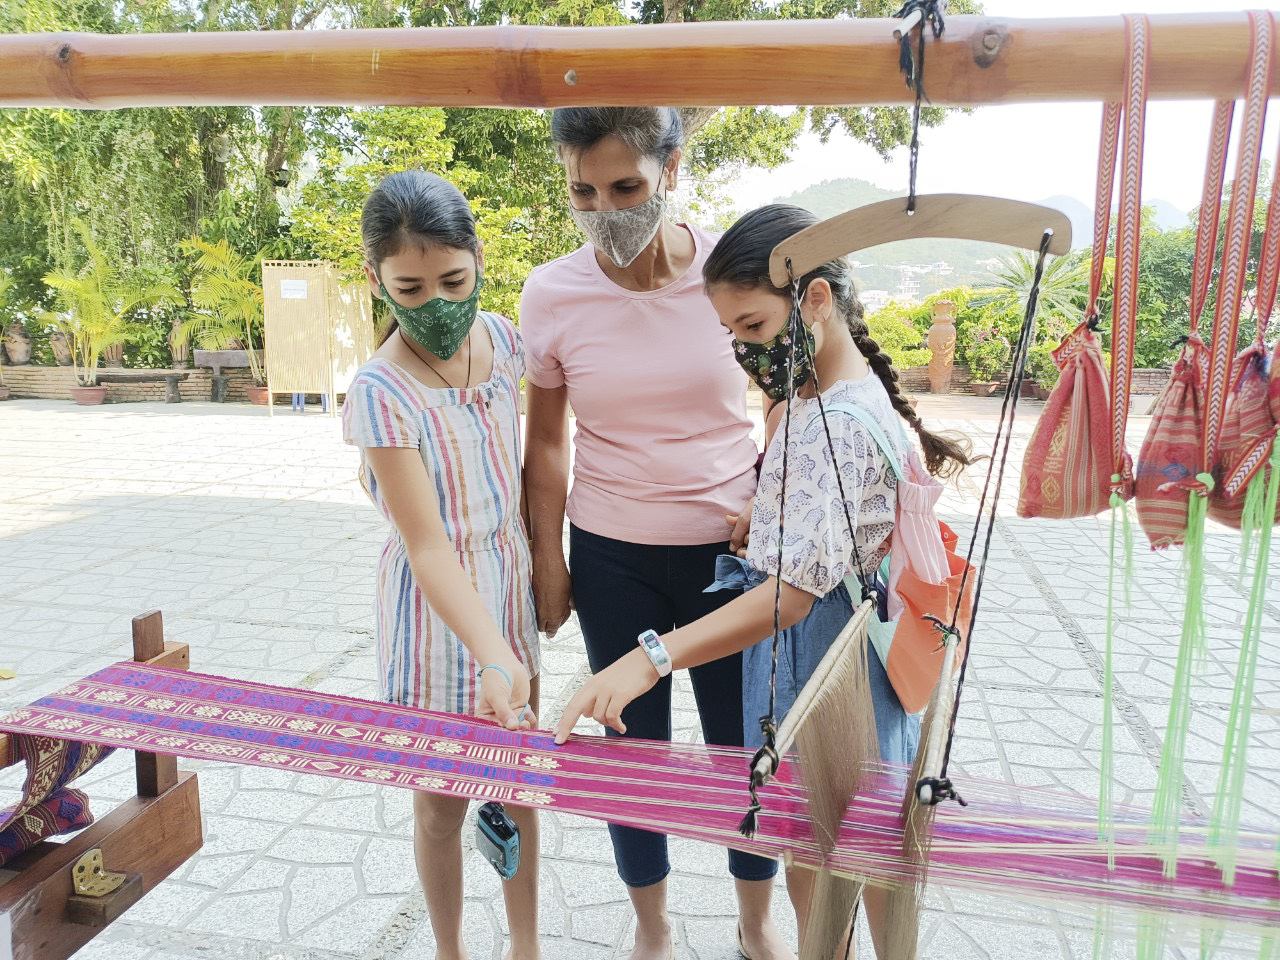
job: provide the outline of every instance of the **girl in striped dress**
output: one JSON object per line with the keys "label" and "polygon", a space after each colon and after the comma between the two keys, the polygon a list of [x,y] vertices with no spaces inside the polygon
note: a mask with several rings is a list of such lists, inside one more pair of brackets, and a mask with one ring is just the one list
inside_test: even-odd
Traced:
{"label": "girl in striped dress", "polygon": [[[344,439],[361,449],[361,484],[392,527],[377,567],[377,655],[380,695],[387,701],[434,710],[492,718],[510,730],[536,723],[538,650],[531,589],[531,560],[520,510],[521,468],[518,391],[525,363],[520,336],[507,318],[477,310],[485,263],[469,205],[455,186],[432,174],[410,170],[386,178],[366,200],[362,220],[366,275],[374,293],[388,305],[394,319],[374,357],[361,368],[347,393],[343,414]],[[414,793],[415,852],[440,960],[460,960],[467,955],[462,937],[462,828],[467,809],[466,799]],[[534,960],[538,957],[536,897],[538,834],[533,811],[511,808],[522,833],[522,868],[503,886],[512,943],[507,960]]]}

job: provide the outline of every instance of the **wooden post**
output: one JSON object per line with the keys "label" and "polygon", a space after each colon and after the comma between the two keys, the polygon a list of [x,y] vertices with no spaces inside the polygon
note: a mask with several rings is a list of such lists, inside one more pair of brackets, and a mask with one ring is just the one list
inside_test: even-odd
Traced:
{"label": "wooden post", "polygon": [[[158,796],[178,783],[177,762],[175,757],[140,752],[136,753],[136,775],[138,796],[151,797]],[[133,618],[132,625],[134,660],[141,662],[154,661],[165,656],[166,648],[163,637],[162,613],[157,610]],[[183,644],[184,657],[186,648]]]}
{"label": "wooden post", "polygon": [[[0,107],[67,106],[81,108],[216,105],[408,105],[522,107],[586,105],[670,105],[905,104],[914,96],[901,77],[892,31],[901,21],[889,19],[680,23],[614,27],[487,26],[410,29],[106,35],[58,33],[0,36]],[[930,44],[924,84],[932,105],[1121,100],[1127,51],[1123,17],[1020,19],[959,15],[948,18],[944,38]],[[1245,12],[1150,16],[1149,95],[1151,99],[1218,99],[1242,96],[1252,35]]]}

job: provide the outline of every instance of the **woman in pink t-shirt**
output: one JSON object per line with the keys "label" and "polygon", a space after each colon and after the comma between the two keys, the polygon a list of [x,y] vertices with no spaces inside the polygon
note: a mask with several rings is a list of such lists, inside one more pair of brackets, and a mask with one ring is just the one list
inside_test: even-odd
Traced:
{"label": "woman in pink t-shirt", "polygon": [[[519,322],[526,345],[528,397],[526,476],[533,539],[535,604],[540,629],[552,636],[576,608],[593,672],[601,670],[634,649],[642,630],[674,630],[723,605],[729,593],[703,593],[714,578],[716,556],[729,551],[726,517],[740,515],[754,493],[756,452],[745,407],[746,380],[731,351],[731,340],[703,291],[701,270],[716,238],[691,225],[672,223],[665,215],[666,196],[676,185],[683,135],[679,114],[672,108],[567,108],[552,113],[552,136],[566,172],[571,216],[590,241],[571,254],[535,269],[524,286]],[[665,835],[610,824],[616,863],[637,914],[636,942],[630,960],[666,960],[673,952],[665,883],[669,868]],[[775,861],[729,851],[739,905],[738,944],[752,960],[795,957],[779,937],[769,912]],[[706,742],[740,746],[743,736],[741,655],[734,655],[690,671]],[[627,708],[627,736],[671,739],[670,684],[668,677]],[[575,420],[572,492],[568,490],[571,406]],[[568,565],[561,536],[566,512],[570,522]]]}

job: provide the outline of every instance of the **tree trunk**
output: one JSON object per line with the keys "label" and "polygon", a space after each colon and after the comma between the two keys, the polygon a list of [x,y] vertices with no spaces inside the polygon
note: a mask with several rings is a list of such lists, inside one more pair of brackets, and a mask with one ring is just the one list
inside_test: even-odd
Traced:
{"label": "tree trunk", "polygon": [[721,108],[717,107],[681,107],[680,111],[686,142],[694,136],[715,114]]}

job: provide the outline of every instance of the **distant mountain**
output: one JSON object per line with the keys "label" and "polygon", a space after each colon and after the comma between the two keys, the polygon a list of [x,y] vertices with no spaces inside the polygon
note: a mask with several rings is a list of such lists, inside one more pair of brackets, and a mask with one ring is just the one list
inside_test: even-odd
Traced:
{"label": "distant mountain", "polygon": [[1093,209],[1075,198],[1063,195],[1056,195],[1040,201],[1040,205],[1046,206],[1066,214],[1071,224],[1072,232],[1072,249],[1079,249],[1091,246],[1093,241]]}
{"label": "distant mountain", "polygon": [[1147,202],[1143,205],[1154,208],[1156,225],[1163,231],[1188,227],[1190,223],[1190,213],[1179,209],[1167,201],[1156,199]]}
{"label": "distant mountain", "polygon": [[898,196],[906,197],[905,191],[893,191],[878,187],[864,180],[852,178],[842,178],[834,180],[826,180],[785,197],[779,197],[773,202],[794,204],[808,210],[823,220],[853,208]]}
{"label": "distant mountain", "polygon": [[[982,287],[991,283],[990,269],[994,261],[1008,254],[1008,249],[1000,245],[961,240],[922,239],[890,243],[854,255],[854,275],[860,292],[881,291],[888,297],[902,301],[920,299],[941,290],[962,286]],[[799,205],[824,219],[856,207],[895,197],[905,197],[905,193],[887,190],[860,179],[844,178],[822,182],[774,201]]]}
{"label": "distant mountain", "polygon": [[[1000,245],[958,240],[939,240],[927,239],[888,244],[856,254],[855,276],[861,291],[884,291],[895,299],[920,299],[938,291],[964,285],[980,287],[991,282],[990,268],[1009,253],[1009,249]],[[819,183],[789,195],[777,198],[774,202],[796,204],[824,219],[856,207],[894,197],[905,197],[905,191],[891,191],[857,178],[840,178]],[[1072,223],[1072,249],[1088,248],[1093,243],[1093,209],[1078,199],[1064,195],[1057,195],[1038,201],[1043,205],[1062,211]],[[1163,230],[1185,227],[1189,216],[1164,200],[1151,200],[1146,205],[1154,208],[1156,224]]]}

